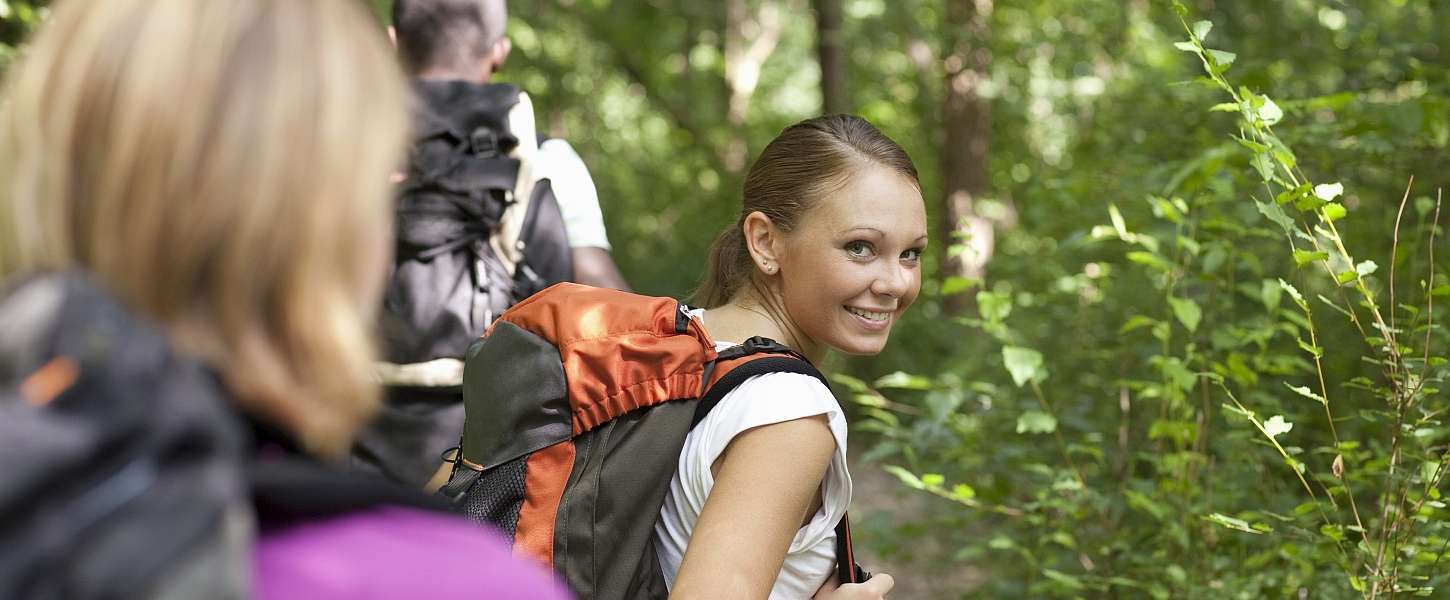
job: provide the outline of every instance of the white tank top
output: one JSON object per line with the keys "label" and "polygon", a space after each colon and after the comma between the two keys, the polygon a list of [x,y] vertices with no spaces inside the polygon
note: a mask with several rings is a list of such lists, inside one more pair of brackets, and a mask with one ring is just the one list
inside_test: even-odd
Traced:
{"label": "white tank top", "polygon": [[[775,373],[752,377],[724,397],[702,422],[689,433],[655,527],[654,542],[666,582],[671,590],[692,533],[714,482],[711,466],[737,434],[755,427],[819,415],[827,416],[836,446],[822,486],[822,506],[806,526],[800,528],[791,542],[780,573],[769,596],[771,600],[810,598],[836,570],[835,528],[850,503],[852,485],[846,462],[847,423],[841,408],[826,386],[812,376],[792,373]],[[736,344],[719,342],[716,348],[722,350]]]}

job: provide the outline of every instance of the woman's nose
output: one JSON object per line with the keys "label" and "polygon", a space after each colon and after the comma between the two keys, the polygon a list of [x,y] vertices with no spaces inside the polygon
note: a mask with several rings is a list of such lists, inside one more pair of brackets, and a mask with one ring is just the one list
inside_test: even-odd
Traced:
{"label": "woman's nose", "polygon": [[898,298],[904,296],[910,283],[910,272],[906,267],[894,264],[888,264],[878,274],[872,286],[872,291],[877,294]]}

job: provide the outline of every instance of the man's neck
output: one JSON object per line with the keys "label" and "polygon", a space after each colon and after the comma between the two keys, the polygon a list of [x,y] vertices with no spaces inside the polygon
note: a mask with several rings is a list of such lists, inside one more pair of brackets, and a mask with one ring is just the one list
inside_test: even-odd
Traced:
{"label": "man's neck", "polygon": [[453,81],[458,80],[465,81],[479,85],[483,85],[489,83],[491,77],[487,75],[480,75],[472,73],[463,73],[453,69],[435,68],[423,70],[413,74],[413,78],[422,81]]}

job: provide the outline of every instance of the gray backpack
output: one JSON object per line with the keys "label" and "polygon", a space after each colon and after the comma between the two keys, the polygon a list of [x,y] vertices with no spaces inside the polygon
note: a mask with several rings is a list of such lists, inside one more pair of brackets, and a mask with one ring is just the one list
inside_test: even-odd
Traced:
{"label": "gray backpack", "polygon": [[247,559],[251,546],[251,513],[243,469],[244,438],[213,374],[202,363],[174,354],[159,328],[132,315],[81,274],[68,273],[35,277],[10,286],[0,298],[0,598],[241,598],[247,596]]}

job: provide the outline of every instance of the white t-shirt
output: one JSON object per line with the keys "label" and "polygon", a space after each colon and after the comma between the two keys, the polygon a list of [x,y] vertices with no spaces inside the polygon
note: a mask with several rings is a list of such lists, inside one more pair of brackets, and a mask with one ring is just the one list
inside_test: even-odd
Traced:
{"label": "white t-shirt", "polygon": [[610,246],[604,224],[597,191],[587,167],[574,149],[563,139],[547,139],[539,147],[534,166],[534,176],[539,179],[549,178],[559,206],[571,248],[596,247],[608,250]]}
{"label": "white t-shirt", "polygon": [[[774,373],[752,377],[728,394],[686,438],[677,470],[672,480],[655,527],[654,542],[667,585],[672,588],[693,530],[714,482],[711,466],[735,436],[750,428],[825,414],[837,445],[822,486],[822,506],[807,525],[797,531],[769,597],[773,600],[810,598],[825,581],[834,574],[836,565],[835,528],[849,505],[852,487],[846,460],[847,427],[843,411],[827,387],[814,377],[792,373]],[[717,349],[724,349],[736,344],[717,342]]]}

